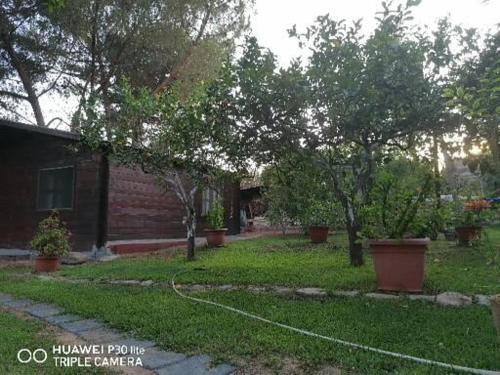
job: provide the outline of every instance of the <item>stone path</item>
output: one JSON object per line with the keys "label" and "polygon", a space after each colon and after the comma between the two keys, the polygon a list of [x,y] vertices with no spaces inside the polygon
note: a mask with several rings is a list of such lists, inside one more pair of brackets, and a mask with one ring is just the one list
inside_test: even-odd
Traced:
{"label": "stone path", "polygon": [[102,345],[106,348],[110,345],[119,345],[129,348],[133,347],[144,348],[146,353],[139,355],[126,354],[126,356],[140,357],[144,368],[149,369],[153,374],[164,375],[229,375],[235,372],[236,368],[228,364],[222,364],[211,368],[211,358],[206,355],[188,356],[181,353],[160,350],[154,342],[137,339],[129,335],[125,335],[111,329],[101,322],[90,319],[85,319],[77,315],[66,314],[62,308],[51,304],[37,303],[28,299],[19,299],[7,294],[0,294],[0,307],[6,308],[26,313],[49,324],[58,326],[65,331],[77,335],[90,345]]}
{"label": "stone path", "polygon": [[[296,288],[280,286],[231,285],[233,284],[214,285],[206,284],[178,284],[176,288],[189,292],[203,292],[212,290],[221,291],[247,291],[251,293],[264,293],[273,294],[286,297],[296,297],[316,299],[324,299],[334,297],[365,297],[380,300],[388,300],[409,299],[414,301],[418,300],[438,304],[442,306],[461,307],[465,307],[474,304],[484,306],[490,306],[490,301],[493,296],[478,294],[469,296],[464,294],[450,291],[441,293],[436,295],[414,294],[393,294],[374,292],[364,293],[358,290],[346,290],[328,291],[322,288],[312,287],[302,287]],[[171,288],[171,282],[156,282],[152,280],[108,280],[74,279],[48,275],[18,274],[22,277],[35,277],[43,280],[82,284],[107,284],[123,286],[158,287],[165,288]]]}

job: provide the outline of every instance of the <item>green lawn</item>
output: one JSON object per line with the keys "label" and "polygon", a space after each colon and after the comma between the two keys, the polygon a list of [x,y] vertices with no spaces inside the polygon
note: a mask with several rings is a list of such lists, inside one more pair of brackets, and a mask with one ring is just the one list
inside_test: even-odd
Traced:
{"label": "green lawn", "polygon": [[[156,341],[162,348],[191,353],[206,353],[221,361],[230,361],[240,365],[255,361],[277,369],[283,357],[298,361],[305,374],[326,365],[332,365],[363,374],[445,374],[449,372],[344,347],[316,339],[302,336],[210,306],[193,303],[181,298],[169,289],[96,284],[73,284],[15,276],[28,270],[22,269],[0,270],[0,291],[60,305],[69,312],[102,320],[120,330],[132,332],[139,337]],[[280,322],[326,335],[384,349],[465,366],[500,370],[500,340],[496,337],[489,308],[474,305],[466,308],[445,308],[434,304],[409,300],[382,301],[363,298],[331,298],[325,301],[309,301],[243,292],[213,292],[200,293],[201,298],[208,298]],[[375,280],[371,258],[367,255],[365,267],[353,268],[349,265],[344,233],[330,237],[330,244],[314,245],[301,236],[263,238],[232,243],[223,249],[198,251],[198,261],[187,263],[182,255],[171,258],[164,255],[124,258],[111,262],[64,268],[59,274],[68,278],[111,279],[129,279],[167,281],[176,273],[178,283],[238,284],[300,286],[318,286],[329,290],[346,289],[375,290]],[[426,292],[450,290],[462,292],[491,294],[500,292],[500,275],[498,263],[492,262],[500,239],[500,229],[489,229],[485,240],[477,247],[461,248],[443,240],[432,243],[428,256]],[[21,329],[13,326],[14,333]],[[0,327],[9,323],[0,322]]]}
{"label": "green lawn", "polygon": [[[283,238],[263,238],[232,243],[222,249],[198,251],[198,261],[188,263],[181,255],[168,261],[162,256],[154,256],[131,258],[124,258],[111,262],[66,268],[60,274],[67,277],[98,279],[128,279],[169,281],[176,272],[189,271],[178,275],[179,283],[204,283],[217,284],[307,286],[323,287],[328,290],[346,290],[359,289],[365,291],[375,290],[376,286],[371,257],[367,254],[365,267],[354,268],[349,265],[345,234],[330,237],[330,243],[325,245],[312,245],[306,237],[294,236]],[[425,292],[455,291],[472,294],[491,294],[500,293],[500,258],[494,265],[490,262],[496,249],[484,242],[480,246],[468,248],[458,247],[453,243],[441,240],[432,243],[427,258],[427,277]],[[500,228],[488,230],[489,243],[494,245],[500,243]],[[204,272],[195,272],[195,270],[203,267]]]}
{"label": "green lawn", "polygon": [[21,363],[17,360],[17,353],[20,349],[25,348],[32,350],[43,348],[49,353],[55,341],[44,329],[43,325],[35,321],[19,319],[14,315],[0,309],[0,374],[22,374],[26,375],[31,374],[35,375],[70,374],[103,374],[106,372],[89,369],[64,368],[56,367],[51,360],[50,353],[48,357],[50,359],[42,364],[37,364],[33,362],[25,364]]}
{"label": "green lawn", "polygon": [[[37,280],[11,281],[8,276],[4,276],[0,291],[60,305],[70,312],[105,321],[117,329],[134,332],[138,336],[157,341],[163,348],[192,353],[209,353],[219,360],[242,362],[256,359],[274,367],[280,358],[295,358],[307,372],[324,364],[332,364],[364,374],[445,374],[449,372],[344,347],[316,339],[302,336],[210,306],[193,303],[179,297],[168,289],[76,284]],[[322,334],[394,351],[467,366],[500,370],[500,343],[495,334],[489,310],[483,307],[474,306],[460,309],[439,307],[429,303],[402,301],[373,301],[362,298],[336,298],[323,302],[293,300],[265,295],[255,295],[243,292],[213,292],[200,294],[205,298],[231,305],[270,319]]]}

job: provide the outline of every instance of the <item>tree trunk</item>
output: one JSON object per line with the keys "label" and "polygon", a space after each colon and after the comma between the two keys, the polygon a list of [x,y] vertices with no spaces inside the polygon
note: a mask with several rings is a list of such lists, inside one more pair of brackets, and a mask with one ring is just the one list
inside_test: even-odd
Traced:
{"label": "tree trunk", "polygon": [[195,248],[196,226],[196,215],[194,209],[188,209],[189,212],[186,218],[187,240],[187,261],[191,261],[195,260]]}
{"label": "tree trunk", "polygon": [[348,223],[346,227],[348,234],[349,246],[350,262],[352,266],[358,267],[364,265],[362,242],[361,244],[361,239],[358,234],[361,228],[359,224],[354,221],[353,223]]}
{"label": "tree trunk", "polygon": [[20,78],[26,93],[26,98],[32,108],[35,119],[38,126],[46,126],[39,100],[35,90],[32,78],[29,73],[24,64],[19,57],[12,44],[11,39],[4,37],[2,39],[4,43],[4,48],[10,58],[10,62],[17,72]]}

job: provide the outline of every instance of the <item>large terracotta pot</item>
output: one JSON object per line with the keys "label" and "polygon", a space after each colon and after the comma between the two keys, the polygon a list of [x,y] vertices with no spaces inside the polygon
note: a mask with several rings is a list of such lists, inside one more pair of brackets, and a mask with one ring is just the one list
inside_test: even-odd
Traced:
{"label": "large terracotta pot", "polygon": [[221,247],[224,245],[225,239],[225,234],[227,230],[227,227],[222,229],[215,230],[211,229],[205,229],[207,242],[208,247]]}
{"label": "large terracotta pot", "polygon": [[37,273],[46,272],[54,272],[58,270],[59,268],[59,257],[39,256],[35,258],[35,270]]}
{"label": "large terracotta pot", "polygon": [[312,226],[309,228],[310,238],[313,243],[322,243],[327,242],[329,227],[325,226]]}
{"label": "large terracotta pot", "polygon": [[490,301],[491,303],[491,307],[493,318],[494,324],[496,328],[497,332],[497,333],[500,337],[500,294],[491,297]]}
{"label": "large terracotta pot", "polygon": [[482,228],[479,226],[474,226],[470,225],[472,226],[464,226],[456,227],[455,229],[459,243],[463,245],[469,245],[471,242],[480,238]]}
{"label": "large terracotta pot", "polygon": [[373,256],[377,280],[378,289],[383,291],[402,292],[422,292],[423,284],[425,276],[425,254],[429,241],[428,237],[423,239],[410,239],[396,240],[392,239],[384,240],[375,240],[369,241],[369,246]]}

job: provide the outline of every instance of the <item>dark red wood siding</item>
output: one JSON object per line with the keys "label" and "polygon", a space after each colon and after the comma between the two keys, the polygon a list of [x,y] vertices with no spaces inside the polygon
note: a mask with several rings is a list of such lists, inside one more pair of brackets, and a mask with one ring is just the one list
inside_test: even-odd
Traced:
{"label": "dark red wood siding", "polygon": [[[121,166],[111,163],[110,168],[110,173],[108,211],[108,240],[145,239],[182,238],[186,236],[186,229],[182,222],[185,212],[175,193],[161,188],[153,176],[144,173],[138,168],[132,168]],[[239,184],[227,183],[224,192],[224,204],[226,211],[226,221],[231,233],[239,233]],[[200,215],[201,209],[201,193],[197,195],[198,228],[198,235],[202,237],[205,226],[205,219]]]}
{"label": "dark red wood siding", "polygon": [[50,211],[41,211],[37,209],[37,190],[39,169],[67,166],[74,166],[75,180],[73,204],[73,209],[60,211],[62,219],[66,222],[72,234],[72,242],[74,251],[90,251],[95,242],[98,201],[99,181],[98,176],[99,164],[90,153],[76,153],[70,150],[70,146],[74,144],[72,140],[34,133],[24,132],[12,130],[1,134],[0,147],[0,247],[14,247],[27,248],[39,221],[49,215]]}

